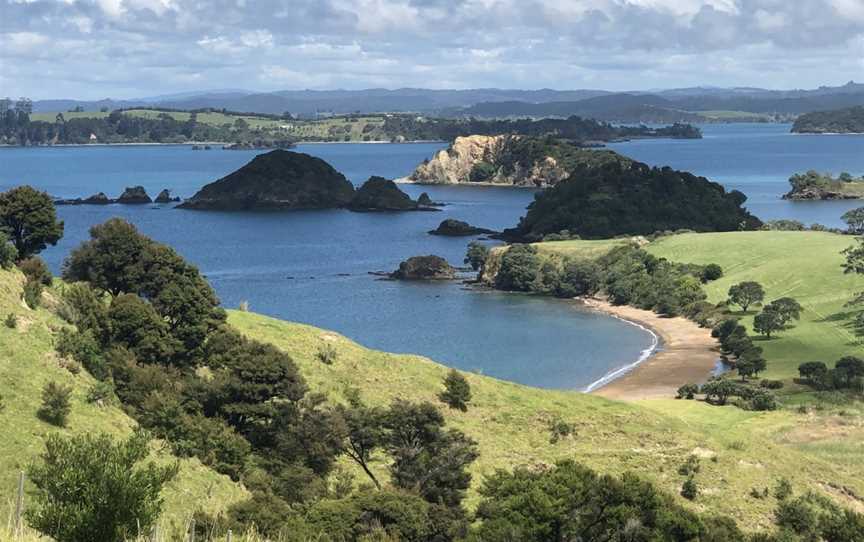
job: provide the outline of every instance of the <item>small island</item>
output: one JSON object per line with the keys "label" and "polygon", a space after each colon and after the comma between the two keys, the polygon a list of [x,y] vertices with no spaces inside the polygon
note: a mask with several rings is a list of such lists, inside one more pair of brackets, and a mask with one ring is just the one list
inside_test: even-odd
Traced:
{"label": "small island", "polygon": [[432,206],[413,200],[392,181],[378,176],[373,176],[368,179],[356,192],[347,207],[350,211],[363,212],[388,211],[439,211]]}
{"label": "small island", "polygon": [[57,205],[104,205],[117,203],[118,204],[129,204],[134,205],[152,203],[168,203],[180,201],[180,199],[175,197],[171,197],[170,190],[166,189],[162,190],[155,200],[151,199],[144,187],[140,186],[127,187],[119,197],[115,199],[109,198],[104,192],[100,192],[85,198],[61,199],[53,201]]}
{"label": "small island", "polygon": [[464,184],[527,187],[542,187],[553,186],[569,176],[572,171],[581,166],[629,160],[611,151],[585,148],[566,141],[549,137],[534,137],[514,135],[474,135],[465,137],[458,137],[447,149],[439,151],[432,158],[419,165],[405,181],[420,184]]}
{"label": "small island", "polygon": [[469,236],[487,234],[494,234],[499,232],[483,228],[475,227],[464,221],[453,219],[444,219],[435,230],[431,230],[427,233],[434,235],[447,236]]}
{"label": "small island", "polygon": [[843,172],[836,178],[829,173],[822,173],[811,170],[805,173],[792,175],[789,180],[791,190],[783,195],[783,199],[796,200],[825,200],[858,199],[864,198],[864,176],[856,177],[847,172]]}
{"label": "small island", "polygon": [[793,133],[816,134],[864,134],[864,105],[827,111],[818,111],[804,114],[798,117],[791,130]]}
{"label": "small island", "polygon": [[436,255],[429,255],[425,256],[414,256],[405,261],[401,262],[398,269],[390,274],[390,278],[401,280],[449,280],[454,279],[456,275],[455,270],[444,258]]}
{"label": "small island", "polygon": [[181,204],[179,208],[201,210],[243,211],[250,210],[284,210],[340,208],[348,206],[355,195],[353,185],[339,172],[324,160],[307,154],[277,149],[255,157],[247,164],[227,176],[205,186],[191,198]]}

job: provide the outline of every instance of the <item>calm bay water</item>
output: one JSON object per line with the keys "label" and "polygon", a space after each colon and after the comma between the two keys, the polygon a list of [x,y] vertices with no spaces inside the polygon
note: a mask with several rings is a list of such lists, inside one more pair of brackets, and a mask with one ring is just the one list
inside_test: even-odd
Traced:
{"label": "calm bay water", "polygon": [[[426,284],[381,281],[367,272],[394,269],[402,259],[419,254],[438,254],[459,265],[469,240],[431,236],[426,233],[448,216],[496,230],[514,225],[534,196],[532,191],[511,188],[407,186],[403,189],[415,197],[424,191],[449,205],[437,213],[353,213],[339,210],[274,213],[224,213],[175,210],[168,206],[66,206],[58,209],[66,225],[65,239],[42,254],[56,272],[69,251],[87,237],[87,228],[116,215],[128,219],[149,236],[169,244],[204,271],[227,308],[248,300],[253,311],[338,331],[370,347],[390,351],[424,354],[445,364],[535,386],[580,389],[622,366],[632,363],[654,339],[646,331],[616,319],[577,309],[569,302],[471,290],[458,283]],[[808,169],[864,173],[864,138],[788,136],[783,125],[707,126],[702,141],[650,140],[616,144],[615,149],[643,161],[687,169],[739,189],[752,198],[747,205],[762,218],[790,218],[839,226],[839,215],[854,202],[793,203],[780,200],[789,174]],[[255,151],[192,151],[189,146],[115,147],[0,149],[0,191],[18,184],[32,184],[58,197],[79,197],[102,191],[115,198],[125,186],[141,184],[153,195],[165,187],[185,198],[201,186],[241,166],[254,156]],[[407,175],[415,165],[444,146],[440,144],[379,145],[307,144],[297,149],[326,159],[357,185],[373,174],[392,178]]]}

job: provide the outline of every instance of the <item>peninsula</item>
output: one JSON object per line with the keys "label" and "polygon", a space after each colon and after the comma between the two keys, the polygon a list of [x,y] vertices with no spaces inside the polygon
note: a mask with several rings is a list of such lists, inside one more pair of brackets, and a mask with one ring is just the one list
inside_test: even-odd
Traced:
{"label": "peninsula", "polygon": [[798,117],[791,130],[794,133],[821,134],[864,134],[864,105],[827,111],[818,111],[804,114]]}
{"label": "peninsula", "polygon": [[830,174],[810,170],[805,173],[792,175],[789,180],[791,190],[783,195],[783,199],[796,200],[825,200],[858,199],[864,198],[864,176],[856,177],[847,172],[843,172],[836,178]]}

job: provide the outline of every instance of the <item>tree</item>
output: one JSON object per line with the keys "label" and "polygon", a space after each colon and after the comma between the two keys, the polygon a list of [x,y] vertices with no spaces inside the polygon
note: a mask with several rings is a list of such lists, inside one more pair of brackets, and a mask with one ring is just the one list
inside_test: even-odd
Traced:
{"label": "tree", "polygon": [[790,320],[799,320],[803,308],[796,300],[790,297],[784,297],[773,301],[764,309],[771,310],[777,313],[781,317],[784,327]]}
{"label": "tree", "polygon": [[65,438],[55,434],[49,435],[41,461],[30,468],[30,477],[37,489],[35,496],[35,507],[27,512],[29,523],[36,529],[59,542],[114,542],[135,537],[140,532],[147,532],[159,517],[163,503],[160,493],[164,484],[174,478],[178,469],[176,464],[160,467],[153,464],[141,465],[150,453],[147,435],[137,431],[129,439],[116,443],[107,435],[81,435]]}
{"label": "tree", "polygon": [[730,301],[741,306],[745,313],[750,305],[761,302],[764,298],[764,290],[759,283],[751,281],[745,281],[730,287],[728,294]]}
{"label": "tree", "polygon": [[677,398],[682,398],[692,400],[699,391],[699,387],[697,384],[689,383],[685,384],[678,388],[677,393]]}
{"label": "tree", "polygon": [[818,361],[809,361],[811,362],[806,362],[799,365],[798,369],[800,377],[809,381],[814,384],[823,382],[828,372],[827,366],[824,362]]}
{"label": "tree", "polygon": [[864,377],[864,359],[852,356],[845,356],[836,362],[835,367],[835,371],[841,373],[847,387],[851,387],[853,381],[857,378]]}
{"label": "tree", "polygon": [[770,339],[772,333],[785,329],[784,322],[784,318],[778,311],[773,309],[770,306],[765,308],[762,312],[754,317],[754,330]]}
{"label": "tree", "polygon": [[501,265],[495,279],[495,287],[500,290],[511,291],[530,291],[541,270],[541,262],[535,247],[525,244],[514,244],[509,247],[501,258]]}
{"label": "tree", "polygon": [[57,220],[56,211],[52,200],[47,193],[38,191],[30,186],[20,186],[0,194],[0,229],[9,235],[12,243],[17,250],[19,259],[25,259],[38,253],[50,245],[55,245],[63,235],[64,227],[63,222]]}
{"label": "tree", "polygon": [[469,243],[466,254],[463,262],[471,266],[473,270],[482,273],[485,263],[490,251],[486,245],[475,241]]}
{"label": "tree", "polygon": [[707,264],[700,274],[700,278],[703,283],[711,282],[720,278],[723,276],[723,272],[722,267],[717,264]]}
{"label": "tree", "polygon": [[841,218],[847,224],[849,233],[856,235],[864,234],[864,207],[858,207],[860,208],[853,209],[843,214]]}
{"label": "tree", "polygon": [[108,341],[112,344],[127,348],[143,363],[160,363],[167,364],[170,360],[175,348],[175,342],[169,334],[167,323],[154,309],[151,304],[134,294],[122,294],[113,298],[107,312],[107,329]]}
{"label": "tree", "polygon": [[9,242],[9,238],[5,232],[0,229],[0,269],[8,270],[12,268],[18,256],[18,252],[14,245]]}
{"label": "tree", "polygon": [[561,297],[573,297],[591,295],[595,293],[600,289],[601,283],[601,274],[596,263],[592,261],[583,259],[575,259],[566,261],[559,283],[559,292],[556,293]]}
{"label": "tree", "polygon": [[379,408],[366,406],[361,400],[357,390],[353,390],[349,393],[347,406],[339,405],[337,411],[345,422],[345,428],[343,453],[359,465],[377,488],[382,487],[370,467],[373,455],[385,442],[385,430],[383,425],[385,417],[385,411]]}
{"label": "tree", "polygon": [[470,385],[465,377],[455,369],[451,369],[444,379],[444,383],[445,389],[438,394],[438,398],[451,408],[466,412],[471,398]]}
{"label": "tree", "polygon": [[721,406],[726,404],[728,398],[736,392],[736,387],[732,382],[723,379],[719,379],[708,382],[701,387],[701,392],[706,395],[706,399],[710,401],[714,401]]}
{"label": "tree", "polygon": [[71,410],[70,399],[72,389],[52,381],[46,384],[42,392],[42,404],[38,412],[39,417],[47,422],[60,427],[66,426],[68,416]]}
{"label": "tree", "polygon": [[393,459],[390,469],[393,484],[398,487],[416,492],[429,502],[455,507],[460,504],[470,483],[471,477],[466,468],[478,457],[477,446],[475,442],[457,430],[443,430],[444,420],[440,412],[434,405],[427,403],[415,404],[397,399],[391,406],[385,418],[385,426],[388,432],[386,448]]}
{"label": "tree", "polygon": [[119,218],[112,218],[104,223],[91,227],[90,232],[91,239],[82,243],[78,248],[74,249],[64,263],[63,279],[70,282],[84,281],[89,282],[93,287],[115,296],[123,292],[134,293],[139,292],[141,276],[140,260],[149,240],[139,234],[133,225]]}

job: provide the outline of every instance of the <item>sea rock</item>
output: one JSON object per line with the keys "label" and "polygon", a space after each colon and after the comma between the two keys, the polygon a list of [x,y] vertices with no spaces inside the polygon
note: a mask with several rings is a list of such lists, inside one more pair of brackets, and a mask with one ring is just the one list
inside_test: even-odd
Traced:
{"label": "sea rock", "polygon": [[433,235],[450,236],[467,236],[497,233],[495,231],[472,226],[466,222],[454,219],[444,219],[436,229],[428,232]]}
{"label": "sea rock", "polygon": [[154,201],[156,203],[164,203],[179,202],[181,198],[177,197],[172,197],[169,189],[163,189],[157,196]]}
{"label": "sea rock", "polygon": [[55,205],[79,205],[86,204],[103,205],[113,203],[114,200],[112,200],[106,196],[103,191],[85,198],[63,199],[55,200]]}
{"label": "sea rock", "polygon": [[141,186],[136,186],[132,187],[127,187],[116,201],[117,203],[128,204],[137,204],[152,203],[151,199],[144,188]]}
{"label": "sea rock", "polygon": [[374,175],[368,179],[356,192],[348,206],[351,211],[405,211],[428,210],[424,207],[420,206],[418,202],[413,200],[392,181]]}
{"label": "sea rock", "polygon": [[445,203],[441,202],[436,202],[432,200],[428,193],[424,192],[420,194],[417,200],[417,203],[424,206],[437,207],[442,207],[446,205]]}
{"label": "sea rock", "polygon": [[390,274],[390,278],[402,280],[447,280],[455,278],[455,270],[444,258],[434,255],[428,255],[426,256],[414,256],[405,261],[401,262],[398,270]]}
{"label": "sea rock", "polygon": [[354,196],[354,186],[340,173],[322,159],[305,154],[278,149],[257,156],[238,170],[204,187],[191,198],[180,205],[179,208],[210,210],[279,210],[336,208],[348,206]]}

